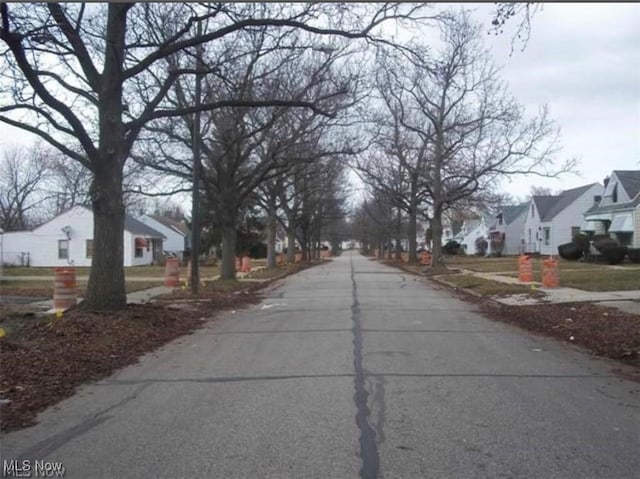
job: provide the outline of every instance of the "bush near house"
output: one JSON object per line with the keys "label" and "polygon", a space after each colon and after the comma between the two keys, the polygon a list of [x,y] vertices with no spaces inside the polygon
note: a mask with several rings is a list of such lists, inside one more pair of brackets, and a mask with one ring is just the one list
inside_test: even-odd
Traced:
{"label": "bush near house", "polygon": [[456,255],[460,252],[461,246],[458,242],[453,240],[449,240],[443,247],[443,250],[445,254],[450,255]]}
{"label": "bush near house", "polygon": [[607,236],[599,235],[594,238],[593,243],[595,248],[602,254],[606,249],[619,246],[619,242]]}
{"label": "bush near house", "polygon": [[558,253],[560,257],[566,260],[571,261],[576,261],[580,259],[583,255],[583,253],[576,244],[572,242],[573,243],[568,243],[562,244],[558,246]]}
{"label": "bush near house", "polygon": [[588,238],[585,234],[579,233],[573,237],[572,242],[577,248],[580,253],[584,255],[588,253],[590,248],[590,243]]}
{"label": "bush near house", "polygon": [[640,248],[627,248],[627,255],[632,263],[640,263]]}
{"label": "bush near house", "polygon": [[627,254],[627,250],[626,246],[609,246],[601,250],[602,255],[609,264],[612,265],[618,264],[622,262]]}
{"label": "bush near house", "polygon": [[484,237],[480,237],[475,240],[475,249],[476,255],[481,256],[485,256],[488,247],[488,243]]}

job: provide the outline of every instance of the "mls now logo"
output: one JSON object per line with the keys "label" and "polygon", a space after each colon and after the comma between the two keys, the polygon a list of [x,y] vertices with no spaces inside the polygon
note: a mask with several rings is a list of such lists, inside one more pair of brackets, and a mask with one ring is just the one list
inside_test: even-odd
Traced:
{"label": "mls now logo", "polygon": [[57,477],[63,477],[65,473],[65,469],[61,462],[40,461],[36,460],[35,461],[25,460],[20,461],[16,460],[4,460],[3,463],[2,477],[20,478]]}

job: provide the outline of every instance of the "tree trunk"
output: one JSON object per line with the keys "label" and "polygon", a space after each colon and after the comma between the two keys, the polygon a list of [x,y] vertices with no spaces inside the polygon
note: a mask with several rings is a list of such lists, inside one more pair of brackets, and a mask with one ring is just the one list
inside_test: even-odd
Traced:
{"label": "tree trunk", "polygon": [[276,254],[275,248],[277,227],[276,209],[275,205],[271,203],[269,207],[267,223],[267,268],[273,269],[277,267]]}
{"label": "tree trunk", "polygon": [[91,186],[91,192],[94,222],[93,232],[94,250],[88,284],[83,307],[90,310],[111,310],[124,309],[126,305],[126,297],[124,267],[124,218],[125,210],[122,193],[122,170],[117,162],[106,161],[96,173]]}
{"label": "tree trunk", "polygon": [[236,251],[236,238],[237,234],[235,224],[226,223],[221,227],[222,233],[222,258],[220,266],[220,279],[227,280],[235,279],[236,275],[235,265]]}
{"label": "tree trunk", "polygon": [[444,267],[442,244],[442,212],[441,208],[434,208],[433,218],[431,219],[432,239],[432,253],[431,266],[434,268],[440,268]]}
{"label": "tree trunk", "polygon": [[395,258],[397,261],[401,261],[402,257],[401,235],[402,231],[401,232],[402,222],[401,210],[399,207],[397,210],[396,225],[395,254]]}
{"label": "tree trunk", "polygon": [[123,95],[122,68],[126,26],[126,13],[130,5],[109,4],[104,65],[98,93],[98,110],[99,142],[97,155],[90,160],[94,168],[91,189],[91,197],[94,220],[94,250],[84,307],[91,310],[116,310],[126,308],[126,296],[124,270],[124,216],[125,212],[122,183],[123,179],[123,167],[128,154],[126,147],[122,117],[122,99]]}
{"label": "tree trunk", "polygon": [[412,264],[416,264],[418,262],[417,253],[417,241],[416,237],[417,231],[417,208],[409,208],[408,229],[408,263]]}
{"label": "tree trunk", "polygon": [[302,256],[301,257],[301,261],[304,262],[308,261],[309,243],[307,227],[303,227],[301,232],[302,236],[302,242],[301,240],[302,245],[301,252]]}
{"label": "tree trunk", "polygon": [[296,228],[295,223],[292,218],[288,218],[287,239],[287,263],[294,263],[295,259],[295,243],[296,237],[295,230]]}

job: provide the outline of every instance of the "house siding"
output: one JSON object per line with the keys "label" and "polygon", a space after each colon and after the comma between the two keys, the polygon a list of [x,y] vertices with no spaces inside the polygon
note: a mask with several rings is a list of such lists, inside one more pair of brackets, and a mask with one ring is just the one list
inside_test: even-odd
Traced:
{"label": "house siding", "polygon": [[521,252],[522,241],[524,238],[524,227],[527,211],[530,215],[530,209],[524,211],[508,224],[503,223],[501,224],[497,224],[493,231],[497,231],[505,235],[505,242],[502,254],[505,255],[515,255]]}
{"label": "house siding", "polygon": [[[600,202],[600,206],[604,206],[609,205],[617,203],[623,203],[631,201],[615,173],[612,173],[609,182],[604,190],[602,194],[602,201]],[[613,194],[616,184],[617,186],[617,201],[614,203],[613,200]]]}
{"label": "house siding", "polygon": [[166,238],[163,242],[163,249],[168,252],[176,253],[182,260],[182,255],[185,249],[185,236],[182,234],[150,217],[146,215],[137,219],[146,224],[157,231],[163,234]]}
{"label": "house siding", "polygon": [[481,220],[474,228],[468,230],[467,225],[463,225],[462,234],[462,238],[460,242],[461,246],[465,249],[466,254],[475,254],[476,251],[475,242],[478,238],[483,237],[488,240],[488,231],[484,221]]}
{"label": "house siding", "polygon": [[[540,223],[542,229],[541,233],[542,239],[540,253],[547,255],[558,255],[558,246],[572,241],[571,229],[574,227],[580,228],[584,218],[583,213],[593,206],[594,202],[594,196],[598,196],[602,194],[603,187],[599,184],[595,184],[569,205],[549,221]],[[550,228],[550,238],[549,245],[544,245],[544,228]]]}
{"label": "house siding", "polygon": [[[530,200],[525,211],[525,219],[523,225],[523,237],[525,241],[525,252],[530,253],[535,253],[540,252],[542,243],[542,234],[541,223],[537,209],[533,200]],[[532,215],[532,205],[533,207],[533,218]]]}
{"label": "house siding", "polygon": [[[6,264],[21,265],[20,258],[28,256],[30,266],[37,267],[83,266],[90,267],[93,259],[86,257],[86,241],[93,238],[93,212],[85,207],[76,207],[31,231],[22,231],[3,234],[2,262]],[[124,245],[124,266],[152,264],[152,248],[147,252],[145,247],[142,258],[134,258],[134,235],[125,229],[123,237]],[[70,239],[68,239],[68,259],[58,258],[58,240],[67,240],[67,236],[61,229],[66,226],[70,227]]]}

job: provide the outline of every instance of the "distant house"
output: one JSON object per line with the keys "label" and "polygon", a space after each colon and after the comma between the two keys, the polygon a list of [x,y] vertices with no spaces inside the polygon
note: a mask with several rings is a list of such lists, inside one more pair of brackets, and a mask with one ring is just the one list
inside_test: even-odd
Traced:
{"label": "distant house", "polygon": [[584,213],[584,222],[581,229],[590,234],[608,234],[616,239],[623,245],[640,248],[640,170],[614,170],[605,184],[604,191],[600,200]]}
{"label": "distant house", "polygon": [[[45,267],[68,266],[91,266],[94,247],[93,230],[93,213],[90,207],[77,206],[31,231],[20,231],[3,234],[2,259],[3,264]],[[158,261],[162,254],[163,234],[126,214],[125,219],[123,239],[124,245],[124,266],[148,265]]]}
{"label": "distant house", "polygon": [[603,189],[602,185],[595,183],[563,191],[558,195],[534,195],[528,203],[524,224],[524,238],[523,250],[528,253],[538,253],[548,255],[558,255],[557,247],[561,244],[570,242],[574,236],[580,232],[583,219],[583,213],[600,200]]}
{"label": "distant house", "polygon": [[137,219],[143,223],[149,226],[155,230],[163,234],[166,238],[163,244],[164,252],[177,257],[181,260],[183,259],[185,250],[190,249],[189,238],[189,230],[185,224],[167,217],[158,215],[144,215]]}
{"label": "distant house", "polygon": [[[483,212],[478,217],[465,220],[458,235],[459,239],[458,241],[467,254],[475,254],[476,250],[476,240],[483,238],[489,242],[489,233],[494,224],[495,220],[489,213]],[[491,252],[488,247],[487,254]]]}
{"label": "distant house", "polygon": [[442,235],[441,244],[444,245],[450,241],[457,241],[459,244],[462,239],[461,230],[462,227],[448,221],[443,221],[442,226]]}
{"label": "distant house", "polygon": [[489,238],[502,239],[504,243],[502,254],[507,255],[521,254],[522,250],[523,231],[528,204],[526,202],[518,205],[503,206],[495,216],[493,226],[489,232]]}

